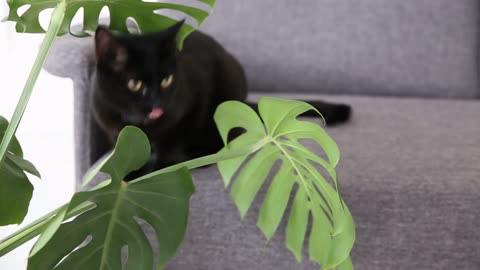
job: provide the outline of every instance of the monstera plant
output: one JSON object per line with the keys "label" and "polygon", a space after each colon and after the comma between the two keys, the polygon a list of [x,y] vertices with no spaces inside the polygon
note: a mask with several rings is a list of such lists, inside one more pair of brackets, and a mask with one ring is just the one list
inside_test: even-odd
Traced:
{"label": "monstera plant", "polygon": [[[84,185],[88,184],[100,172],[108,174],[111,178],[90,190],[76,193],[70,202],[46,215],[0,242],[0,257],[36,236],[40,236],[30,253],[27,269],[37,270],[66,269],[163,269],[175,254],[184,237],[188,221],[189,203],[195,189],[190,173],[190,169],[216,164],[243,219],[262,185],[266,185],[269,175],[273,175],[259,213],[257,225],[269,241],[275,234],[283,218],[287,219],[286,236],[286,248],[290,249],[296,259],[301,262],[303,248],[308,237],[308,251],[310,259],[321,265],[323,269],[353,270],[350,254],[355,239],[355,227],[350,211],[341,196],[335,168],[339,161],[339,151],[336,144],[318,124],[297,119],[304,112],[315,109],[307,103],[265,97],[259,101],[259,115],[246,105],[235,101],[224,102],[216,111],[215,121],[225,144],[224,148],[216,154],[181,163],[149,174],[129,182],[124,181],[125,176],[143,166],[150,158],[150,144],[145,134],[138,128],[126,127],[120,134],[113,152],[97,166],[91,169],[85,176]],[[6,21],[15,22],[17,32],[45,33],[39,22],[39,12],[53,8],[51,20],[36,60],[10,123],[0,116],[0,225],[20,224],[25,216],[33,190],[26,173],[41,177],[34,166],[23,157],[23,153],[15,134],[41,68],[56,37],[69,33],[73,18],[81,7],[84,13],[82,29],[76,36],[86,36],[97,28],[101,10],[107,7],[110,13],[110,29],[128,32],[127,21],[133,19],[141,32],[163,31],[177,21],[158,12],[163,9],[179,11],[196,21],[197,25],[184,24],[178,39],[179,49],[185,37],[207,18],[215,4],[215,0],[191,0],[193,5],[135,0],[88,1],[84,0],[7,0],[10,10]],[[151,226],[160,248],[153,248],[141,227],[144,222]],[[317,155],[302,143],[303,139],[312,140],[324,150],[325,156]],[[241,128],[246,131],[234,140],[228,141],[228,133],[235,128]],[[290,196],[294,197],[288,218],[286,214]],[[128,258],[121,259],[122,250],[128,252]],[[307,235],[309,219],[312,227]],[[322,167],[325,175],[319,172]]]}

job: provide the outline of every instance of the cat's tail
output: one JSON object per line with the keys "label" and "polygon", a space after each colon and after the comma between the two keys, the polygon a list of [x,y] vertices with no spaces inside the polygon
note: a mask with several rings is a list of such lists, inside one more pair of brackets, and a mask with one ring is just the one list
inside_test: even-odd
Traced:
{"label": "cat's tail", "polygon": [[[351,106],[346,104],[331,103],[327,102],[310,100],[308,101],[304,101],[311,105],[315,108],[321,113],[325,120],[327,126],[331,126],[347,122],[351,118],[352,110]],[[300,116],[307,117],[320,117],[316,111],[310,110]],[[258,113],[258,104],[255,102],[247,101],[246,104],[248,105]]]}

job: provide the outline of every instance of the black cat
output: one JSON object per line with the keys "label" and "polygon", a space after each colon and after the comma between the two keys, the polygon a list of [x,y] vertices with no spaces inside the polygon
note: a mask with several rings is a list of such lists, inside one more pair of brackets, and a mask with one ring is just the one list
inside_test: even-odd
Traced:
{"label": "black cat", "polygon": [[[97,63],[91,100],[94,129],[92,140],[94,152],[91,157],[94,162],[113,147],[116,138],[123,127],[133,125],[142,129],[150,139],[152,147],[152,156],[150,161],[137,175],[149,172],[190,159],[214,153],[221,149],[223,144],[214,123],[213,116],[218,105],[227,100],[236,100],[244,102],[247,96],[247,84],[244,72],[237,60],[212,38],[198,31],[191,34],[185,41],[182,51],[177,50],[176,36],[183,23],[179,23],[160,33],[143,35],[115,34],[102,27],[97,29],[95,39]],[[328,124],[334,124],[348,120],[350,113],[350,107],[346,105],[316,102],[312,103],[324,116]]]}

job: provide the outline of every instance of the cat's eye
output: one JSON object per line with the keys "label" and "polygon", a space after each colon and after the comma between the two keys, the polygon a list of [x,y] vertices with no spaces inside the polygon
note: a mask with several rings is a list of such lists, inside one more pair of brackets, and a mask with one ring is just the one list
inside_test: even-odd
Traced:
{"label": "cat's eye", "polygon": [[143,87],[143,81],[134,79],[130,79],[127,85],[129,90],[133,92],[137,92],[141,90]]}
{"label": "cat's eye", "polygon": [[162,80],[161,85],[162,88],[165,89],[166,89],[171,86],[172,83],[174,78],[173,74],[171,75],[170,75]]}

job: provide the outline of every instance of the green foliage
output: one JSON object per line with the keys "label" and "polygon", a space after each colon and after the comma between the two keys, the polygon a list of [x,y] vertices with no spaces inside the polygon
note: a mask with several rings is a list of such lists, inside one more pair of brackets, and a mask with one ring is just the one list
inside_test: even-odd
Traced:
{"label": "green foliage", "polygon": [[[29,204],[32,196],[33,187],[28,178],[26,172],[39,177],[40,175],[36,168],[28,161],[23,159],[23,152],[17,139],[14,137],[7,151],[4,161],[0,163],[0,226],[14,224],[18,224],[22,222],[27,213]],[[0,116],[0,142],[3,138],[9,122],[4,118]]]}
{"label": "green foliage", "polygon": [[[75,194],[68,207],[67,212],[75,211],[87,203],[94,204],[94,206],[80,214],[72,221],[64,223],[56,231],[57,225],[54,220],[49,232],[50,236],[42,240],[43,244],[35,249],[35,253],[29,260],[28,269],[37,270],[68,269],[151,269],[154,264],[154,250],[148,241],[138,221],[140,220],[150,224],[155,232],[160,248],[156,269],[163,269],[168,261],[175,253],[183,239],[186,230],[190,197],[194,191],[193,183],[188,170],[184,168],[176,171],[148,178],[132,183],[122,181],[127,174],[142,167],[150,157],[150,148],[147,137],[139,128],[127,127],[121,133],[114,152],[99,170],[108,174],[112,177],[110,182],[94,190]],[[128,246],[128,259],[122,268],[121,251],[124,246]],[[58,214],[62,217],[66,214]]]}
{"label": "green foliage", "polygon": [[[336,144],[321,127],[311,122],[297,120],[297,116],[309,110],[316,110],[310,105],[303,102],[269,98],[262,98],[259,104],[260,117],[247,105],[234,101],[226,102],[219,107],[215,115],[215,120],[226,146],[221,152],[233,151],[240,148],[249,147],[260,142],[265,142],[263,147],[253,155],[245,155],[232,159],[219,162],[218,166],[226,186],[232,184],[231,195],[243,219],[261,187],[272,172],[275,164],[279,164],[279,169],[275,173],[260,210],[257,224],[268,240],[272,238],[278,227],[287,208],[291,193],[293,200],[286,230],[286,244],[300,263],[302,256],[302,250],[306,236],[308,220],[312,218],[312,227],[308,242],[310,259],[329,269],[340,266],[344,270],[351,269],[348,265],[350,252],[353,246],[355,235],[354,222],[349,210],[341,198],[336,175],[334,169],[339,160],[339,151]],[[300,139],[310,139],[317,143],[324,151],[327,159],[322,158],[300,143]],[[247,132],[230,142],[226,142],[231,129],[241,127]],[[317,166],[323,167],[331,180],[331,185],[318,170]]]}
{"label": "green foliage", "polygon": [[[141,167],[149,157],[148,139],[138,128],[128,127],[122,131],[114,151],[107,159],[89,173],[85,180],[89,182],[95,174],[102,170],[113,177],[92,191],[77,193],[69,204],[39,222],[30,229],[10,237],[0,244],[1,255],[41,232],[41,236],[30,254],[29,270],[64,269],[78,265],[83,269],[121,269],[120,250],[128,245],[129,254],[125,269],[152,269],[154,252],[137,222],[135,216],[152,225],[160,245],[158,269],[162,269],[175,253],[183,238],[187,223],[189,199],[194,189],[188,170],[217,162],[226,186],[232,185],[231,194],[243,217],[246,215],[259,190],[269,175],[274,175],[260,210],[257,224],[269,241],[275,234],[291,199],[291,208],[286,230],[286,244],[300,263],[304,244],[308,241],[310,259],[322,265],[324,269],[352,270],[353,266],[349,256],[355,237],[355,228],[351,214],[340,196],[335,168],[339,160],[339,153],[336,144],[321,127],[311,122],[296,120],[298,115],[314,108],[303,102],[264,98],[259,103],[260,117],[246,105],[235,101],[226,102],[217,109],[215,120],[226,146],[219,153],[178,164],[147,175],[128,183],[121,181],[126,174]],[[300,143],[301,138],[313,140],[324,150],[326,158],[322,158]],[[228,135],[234,127],[241,127],[247,131],[231,142],[227,142]],[[322,166],[328,177],[324,177],[317,169]],[[310,235],[306,235],[308,223],[312,224]],[[71,217],[77,217],[72,221],[60,224]]]}
{"label": "green foliage", "polygon": [[[121,133],[114,152],[99,167],[92,169],[85,179],[87,184],[99,170],[108,174],[113,178],[93,190],[75,194],[70,203],[43,217],[0,243],[0,254],[5,254],[37,235],[41,236],[32,250],[28,270],[57,269],[163,269],[179,247],[186,231],[189,203],[194,187],[188,170],[217,162],[226,186],[232,185],[231,195],[243,219],[262,185],[269,185],[260,210],[257,224],[268,240],[272,238],[282,220],[290,201],[291,209],[287,218],[286,244],[300,263],[307,236],[310,259],[322,265],[324,269],[353,270],[349,255],[355,239],[355,226],[349,210],[341,198],[335,170],[339,157],[338,147],[322,128],[314,123],[296,120],[298,115],[314,108],[306,103],[269,98],[263,98],[259,105],[260,117],[247,106],[238,102],[226,102],[218,108],[215,119],[226,146],[219,153],[178,164],[147,175],[129,183],[123,182],[124,176],[145,164],[151,154],[148,140],[141,130],[131,127],[124,129]],[[99,14],[106,5],[110,12],[110,29],[127,32],[127,18],[134,19],[143,33],[165,30],[177,21],[153,12],[164,9],[176,10],[194,18],[200,24],[210,15],[205,10],[180,4],[131,0],[41,0],[7,0],[10,10],[7,20],[15,22],[17,32],[40,33],[45,32],[38,22],[39,13],[50,8],[55,8],[49,28],[10,124],[0,116],[0,225],[19,223],[25,216],[33,189],[25,172],[40,176],[34,166],[24,159],[20,146],[14,136],[41,68],[56,36],[69,33],[72,19],[80,8],[84,8],[83,36],[97,28]],[[161,249],[156,249],[151,246],[139,224],[139,220],[151,224]],[[301,143],[302,138],[313,140],[324,150],[325,158],[317,155]],[[227,141],[229,132],[236,127],[244,128],[246,132],[231,142]],[[187,35],[194,30],[194,26],[184,25],[178,40],[180,46]],[[128,260],[122,265],[121,250],[128,245]],[[193,0],[213,8],[216,0]],[[24,14],[18,15],[18,9],[26,5],[30,6]],[[306,235],[309,219],[312,226],[310,235]],[[264,183],[272,173],[274,179],[268,184]],[[326,172],[326,177],[319,172],[318,166]],[[158,251],[158,261],[154,258]]]}
{"label": "green foliage", "polygon": [[[80,34],[76,33],[73,35],[88,35],[87,31],[95,31],[98,25],[98,18],[103,7],[108,7],[110,11],[110,29],[124,32],[128,31],[126,22],[128,18],[133,18],[144,33],[161,31],[174,24],[176,20],[153,12],[160,10],[167,9],[179,11],[193,18],[201,25],[209,15],[209,12],[195,7],[179,4],[156,2],[144,2],[141,0],[97,0],[93,1],[79,0],[45,0],[41,1],[33,0],[7,0],[10,10],[6,20],[16,22],[16,32],[41,33],[45,32],[39,22],[39,13],[44,10],[55,7],[62,2],[66,3],[65,15],[58,34],[63,35],[70,32],[70,26],[73,18],[80,8],[84,8],[84,13],[83,32]],[[195,27],[185,24],[179,36],[179,44],[181,44],[188,34],[195,30]],[[212,8],[215,6],[215,0],[194,0],[197,2],[205,4]],[[30,4],[30,8],[20,16],[18,14],[18,8]]]}

